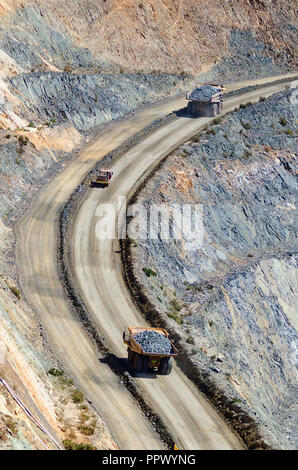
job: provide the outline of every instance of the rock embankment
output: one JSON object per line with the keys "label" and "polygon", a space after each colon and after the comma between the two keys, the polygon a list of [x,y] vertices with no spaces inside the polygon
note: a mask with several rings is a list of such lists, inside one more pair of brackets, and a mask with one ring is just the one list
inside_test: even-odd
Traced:
{"label": "rock embankment", "polygon": [[56,125],[63,122],[71,122],[79,131],[84,132],[109,121],[122,118],[144,106],[175,94],[185,92],[192,83],[187,77],[167,74],[100,74],[79,74],[47,72],[30,74],[20,74],[9,79],[10,89],[12,93],[18,97],[17,114],[23,118],[32,120],[36,124],[42,124],[48,122]]}

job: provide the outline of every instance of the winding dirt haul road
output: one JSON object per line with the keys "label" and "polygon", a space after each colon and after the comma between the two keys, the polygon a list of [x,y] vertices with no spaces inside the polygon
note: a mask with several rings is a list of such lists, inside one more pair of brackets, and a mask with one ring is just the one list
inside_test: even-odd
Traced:
{"label": "winding dirt haul road", "polygon": [[[162,449],[163,445],[159,437],[127,390],[121,385],[109,366],[99,361],[99,355],[94,345],[74,315],[66,299],[59,277],[57,262],[57,239],[59,215],[71,193],[97,161],[154,120],[164,116],[173,110],[185,106],[184,98],[176,98],[142,111],[129,119],[108,125],[80,154],[78,158],[74,161],[41,192],[36,196],[27,212],[17,225],[17,262],[22,290],[28,302],[41,317],[44,329],[54,354],[104,419],[121,449]],[[116,158],[111,165],[114,175],[111,185],[107,190],[91,189],[87,191],[80,206],[74,222],[71,246],[73,269],[81,296],[89,313],[98,325],[112,351],[120,358],[126,355],[125,348],[121,340],[124,327],[129,324],[145,324],[144,320],[130,298],[122,278],[119,254],[115,253],[117,244],[114,240],[99,240],[96,236],[96,210],[99,204],[108,203],[116,205],[118,196],[129,196],[136,187],[164,156],[204,126],[211,118],[191,119],[180,117],[151,134],[124,154]],[[167,426],[180,449],[238,449],[243,447],[238,439],[206,400],[178,368],[174,367],[171,375],[135,379],[148,397],[148,401]],[[284,89],[285,84],[273,85],[225,100],[224,113],[248,101],[253,101]],[[263,82],[273,81],[281,77],[266,78]]]}

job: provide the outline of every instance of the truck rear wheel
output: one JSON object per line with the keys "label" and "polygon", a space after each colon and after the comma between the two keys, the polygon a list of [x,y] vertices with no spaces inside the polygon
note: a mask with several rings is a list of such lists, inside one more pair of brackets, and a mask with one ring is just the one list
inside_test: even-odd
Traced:
{"label": "truck rear wheel", "polygon": [[170,357],[165,357],[160,360],[159,373],[161,375],[168,375],[171,373],[172,369],[172,358]]}
{"label": "truck rear wheel", "polygon": [[140,354],[136,353],[134,353],[133,363],[134,369],[137,372],[142,372],[143,370],[143,358]]}

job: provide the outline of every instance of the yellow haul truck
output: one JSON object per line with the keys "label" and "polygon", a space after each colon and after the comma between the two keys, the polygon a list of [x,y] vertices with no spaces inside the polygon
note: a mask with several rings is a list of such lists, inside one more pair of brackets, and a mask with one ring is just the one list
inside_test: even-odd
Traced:
{"label": "yellow haul truck", "polygon": [[148,327],[127,327],[123,333],[123,341],[128,347],[128,362],[136,372],[156,372],[162,375],[169,375],[172,369],[172,357],[177,356],[178,351],[171,341],[169,339],[169,334],[165,329]]}

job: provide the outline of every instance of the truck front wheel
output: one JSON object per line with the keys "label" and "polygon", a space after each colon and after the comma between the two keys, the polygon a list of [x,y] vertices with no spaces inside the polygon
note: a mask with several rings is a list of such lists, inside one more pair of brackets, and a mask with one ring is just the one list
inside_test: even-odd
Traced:
{"label": "truck front wheel", "polygon": [[168,375],[171,373],[172,369],[172,358],[170,357],[165,357],[160,360],[159,373],[161,375]]}

